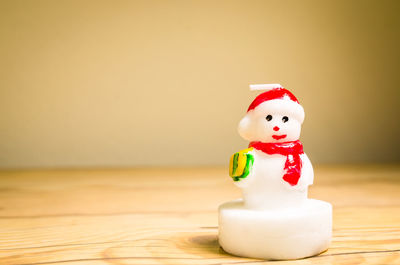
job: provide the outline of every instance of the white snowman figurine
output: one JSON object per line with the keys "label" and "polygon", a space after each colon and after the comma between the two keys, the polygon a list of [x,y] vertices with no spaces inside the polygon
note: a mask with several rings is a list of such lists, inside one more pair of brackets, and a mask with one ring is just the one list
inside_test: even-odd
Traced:
{"label": "white snowman figurine", "polygon": [[278,84],[250,85],[251,90],[267,90],[255,98],[248,108],[247,113],[240,122],[238,128],[239,133],[242,137],[250,142],[249,147],[231,156],[229,173],[237,186],[242,189],[243,198],[225,203],[219,207],[219,243],[226,252],[239,256],[275,260],[297,259],[316,255],[326,250],[330,244],[332,227],[332,208],[329,203],[307,198],[308,185],[313,184],[313,170],[311,162],[303,150],[303,146],[299,140],[302,124],[304,120],[304,109],[292,93]]}

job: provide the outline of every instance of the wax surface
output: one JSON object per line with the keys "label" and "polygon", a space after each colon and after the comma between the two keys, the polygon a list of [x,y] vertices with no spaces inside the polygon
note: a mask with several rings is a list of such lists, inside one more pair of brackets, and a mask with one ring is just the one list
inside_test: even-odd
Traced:
{"label": "wax surface", "polygon": [[297,259],[316,255],[327,249],[331,241],[332,221],[332,208],[329,203],[317,200],[307,199],[302,206],[294,209],[267,211],[252,210],[247,208],[242,199],[228,202],[220,206],[219,211],[219,242],[221,246],[226,252],[239,256],[272,260]]}

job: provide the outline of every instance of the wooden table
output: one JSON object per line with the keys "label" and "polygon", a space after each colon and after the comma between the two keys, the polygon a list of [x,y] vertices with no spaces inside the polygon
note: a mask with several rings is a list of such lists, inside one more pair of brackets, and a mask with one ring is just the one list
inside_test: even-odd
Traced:
{"label": "wooden table", "polygon": [[[263,264],[267,261],[235,257],[226,253],[219,247],[217,239],[217,208],[219,204],[240,196],[240,191],[230,182],[226,168],[197,168],[170,169],[72,170],[1,171],[0,176],[0,264],[205,264]],[[333,240],[330,250],[318,256],[301,260],[272,262],[273,265],[286,264],[400,264],[400,166],[315,167],[316,177],[314,186],[310,188],[310,197],[329,201],[334,205]]]}

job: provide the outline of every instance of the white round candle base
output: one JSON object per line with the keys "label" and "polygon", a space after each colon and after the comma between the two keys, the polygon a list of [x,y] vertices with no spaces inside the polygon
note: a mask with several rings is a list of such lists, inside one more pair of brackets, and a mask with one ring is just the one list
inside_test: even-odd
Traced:
{"label": "white round candle base", "polygon": [[280,260],[297,259],[316,255],[326,250],[330,244],[332,229],[332,205],[326,202],[312,199],[308,199],[301,207],[295,208],[289,208],[278,210],[255,210],[245,208],[242,198],[222,204],[219,208],[219,244],[226,252],[238,256],[274,260]]}

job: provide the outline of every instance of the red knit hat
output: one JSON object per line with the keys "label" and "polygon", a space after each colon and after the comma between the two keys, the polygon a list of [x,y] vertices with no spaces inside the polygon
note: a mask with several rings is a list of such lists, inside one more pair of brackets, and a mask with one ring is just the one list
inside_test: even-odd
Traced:
{"label": "red knit hat", "polygon": [[284,88],[278,84],[260,84],[256,85],[250,85],[251,90],[268,90],[260,94],[255,98],[248,108],[247,112],[253,111],[259,108],[260,105],[263,105],[262,109],[265,111],[269,110],[277,112],[285,112],[281,114],[291,114],[297,118],[302,123],[304,119],[304,110],[295,96],[288,90]]}

